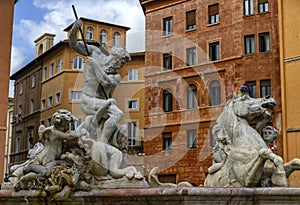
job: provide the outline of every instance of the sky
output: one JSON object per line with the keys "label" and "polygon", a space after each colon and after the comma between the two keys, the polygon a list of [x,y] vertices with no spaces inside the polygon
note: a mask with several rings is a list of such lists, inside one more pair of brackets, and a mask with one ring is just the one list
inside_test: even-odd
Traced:
{"label": "sky", "polygon": [[[130,52],[135,52],[144,51],[144,39],[145,17],[142,9],[138,0],[19,0],[15,5],[12,46],[11,65],[11,69],[10,73],[13,74],[35,58],[35,47],[34,40],[45,33],[51,33],[56,35],[54,43],[55,44],[62,40],[67,39],[67,34],[63,30],[72,23],[73,23],[75,19],[72,8],[73,4],[76,9],[78,17],[82,17],[129,27],[132,28],[127,33],[127,50]],[[9,97],[13,97],[13,83],[11,80],[10,85]]]}

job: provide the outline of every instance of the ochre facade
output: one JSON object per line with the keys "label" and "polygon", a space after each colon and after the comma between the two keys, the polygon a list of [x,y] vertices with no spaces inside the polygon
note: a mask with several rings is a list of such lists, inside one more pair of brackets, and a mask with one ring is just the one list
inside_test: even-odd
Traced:
{"label": "ochre facade", "polygon": [[[296,0],[285,1],[283,0],[279,0],[279,18],[280,50],[281,82],[282,88],[282,123],[284,154],[284,160],[288,161],[294,158],[300,158],[300,139],[299,141],[300,133],[300,110],[299,106],[300,96],[297,90],[300,86],[299,78],[300,74],[299,68],[300,66],[300,39],[299,41],[300,30],[299,26],[300,20],[299,16],[300,6],[300,2]],[[300,173],[299,171],[292,174],[289,179],[291,186],[300,186]]]}
{"label": "ochre facade", "polygon": [[[145,85],[145,141],[144,145],[146,174],[154,167],[159,166],[158,178],[162,180],[177,183],[187,180],[197,186],[203,184],[208,168],[211,164],[211,152],[215,141],[210,134],[211,129],[227,101],[239,92],[239,87],[244,84],[252,86],[256,98],[266,95],[265,89],[269,89],[268,93],[277,100],[277,105],[274,111],[274,117],[271,123],[281,133],[281,105],[278,21],[278,6],[277,1],[268,1],[268,11],[258,12],[258,0],[254,1],[253,13],[246,15],[243,1],[194,0],[158,1],[140,0],[146,17]],[[197,105],[190,107],[188,94],[192,87]],[[275,144],[278,148],[275,153],[282,155],[282,135],[280,134]],[[190,12],[195,14],[193,27],[187,27],[187,14]],[[246,54],[246,40],[250,36],[253,43],[251,52]],[[195,48],[194,62],[189,62],[188,52],[189,48]],[[190,146],[189,135],[192,132],[196,133],[195,145]],[[269,49],[264,49],[262,40],[267,33]],[[211,18],[209,11],[215,17]],[[217,103],[211,103],[217,98]],[[218,44],[218,48],[213,46]]]}

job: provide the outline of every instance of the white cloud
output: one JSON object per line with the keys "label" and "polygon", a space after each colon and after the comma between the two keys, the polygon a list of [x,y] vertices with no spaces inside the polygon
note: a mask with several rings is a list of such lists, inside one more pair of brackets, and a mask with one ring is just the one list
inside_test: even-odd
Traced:
{"label": "white cloud", "polygon": [[[38,9],[45,11],[45,13],[42,20],[35,20],[23,19],[14,25],[14,38],[20,39],[18,40],[22,42],[22,45],[14,45],[18,47],[22,46],[26,52],[26,56],[34,57],[34,40],[45,33],[52,33],[56,35],[55,40],[55,44],[59,41],[67,38],[66,34],[63,30],[75,20],[72,8],[72,5],[75,5],[79,17],[83,17],[125,26],[132,28],[127,33],[128,39],[127,48],[130,52],[143,51],[144,49],[144,23],[145,19],[139,0],[84,0],[86,1],[78,0],[55,0],[57,1],[49,0],[32,0],[34,6]],[[31,52],[29,56],[28,52]]]}

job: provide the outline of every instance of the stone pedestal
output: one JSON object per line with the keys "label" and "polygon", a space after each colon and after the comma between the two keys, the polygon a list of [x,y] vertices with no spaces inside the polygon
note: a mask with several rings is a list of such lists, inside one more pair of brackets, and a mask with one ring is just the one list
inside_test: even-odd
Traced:
{"label": "stone pedestal", "polygon": [[173,188],[155,188],[133,189],[95,189],[88,192],[74,192],[71,198],[61,201],[52,201],[51,199],[41,195],[36,197],[37,192],[31,191],[12,192],[11,190],[0,190],[0,204],[12,205],[16,204],[23,205],[21,204],[39,205],[43,204],[52,205],[66,205],[72,204],[79,205],[122,205],[126,204],[149,205],[161,205],[166,204],[175,205],[188,204],[192,205],[199,204],[299,204],[300,200],[300,188],[213,188],[191,187],[177,187]]}

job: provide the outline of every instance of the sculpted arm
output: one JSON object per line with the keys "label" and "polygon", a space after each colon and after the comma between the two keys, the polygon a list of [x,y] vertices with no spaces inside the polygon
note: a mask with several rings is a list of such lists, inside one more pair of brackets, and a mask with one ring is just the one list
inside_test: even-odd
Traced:
{"label": "sculpted arm", "polygon": [[[69,46],[73,49],[79,53],[83,55],[88,56],[88,54],[85,47],[84,43],[81,41],[77,41],[77,34],[79,29],[82,25],[82,24],[81,20],[76,20],[73,25],[69,38]],[[87,47],[89,51],[89,53],[91,53],[91,49],[89,45],[87,45]]]}

